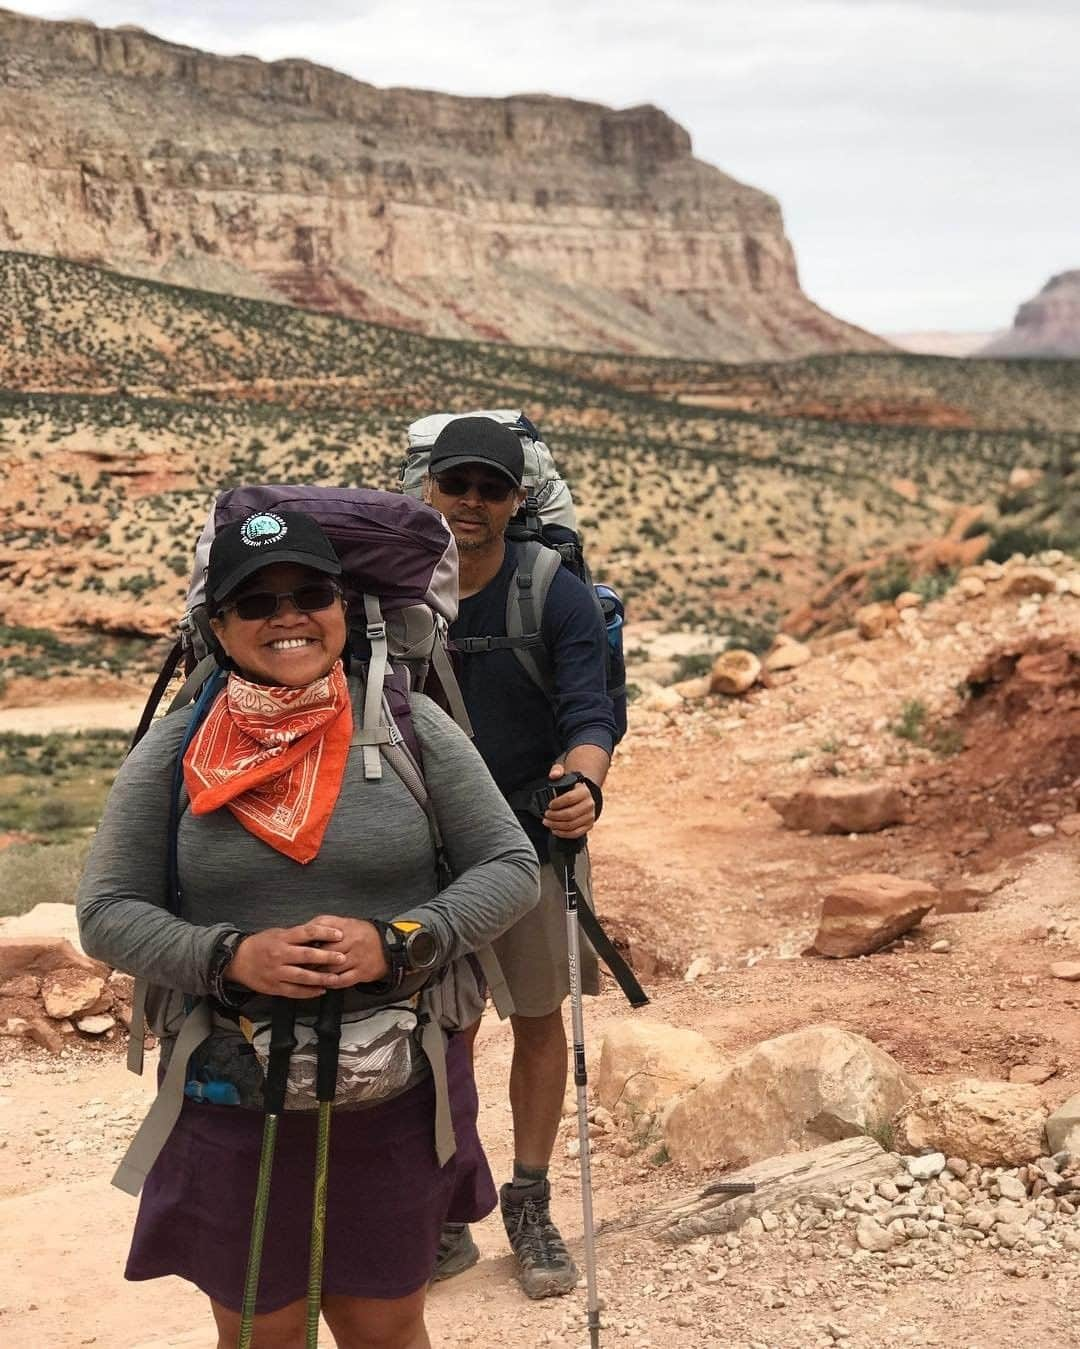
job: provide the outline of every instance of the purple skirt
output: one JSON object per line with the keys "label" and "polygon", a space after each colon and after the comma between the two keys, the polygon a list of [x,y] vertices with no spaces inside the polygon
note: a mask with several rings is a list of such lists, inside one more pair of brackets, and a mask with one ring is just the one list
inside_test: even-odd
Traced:
{"label": "purple skirt", "polygon": [[[332,1122],[327,1200],[324,1292],[349,1297],[396,1299],[413,1293],[431,1278],[443,1221],[474,1222],[488,1215],[496,1205],[495,1186],[476,1130],[477,1098],[465,1044],[456,1036],[447,1048],[447,1066],[457,1151],[441,1170],[434,1149],[434,1088],[430,1079],[398,1097],[367,1109],[335,1111]],[[178,1123],[145,1182],[125,1274],[130,1281],[178,1274],[225,1307],[240,1311],[264,1121],[258,1111],[185,1102]],[[306,1296],[314,1169],[317,1111],[285,1112],[279,1121],[257,1304],[259,1315],[275,1311]]]}

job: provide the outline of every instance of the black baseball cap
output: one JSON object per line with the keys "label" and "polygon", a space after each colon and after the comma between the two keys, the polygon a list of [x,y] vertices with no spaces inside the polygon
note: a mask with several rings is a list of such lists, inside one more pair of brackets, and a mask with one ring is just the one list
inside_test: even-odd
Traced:
{"label": "black baseball cap", "polygon": [[428,474],[433,475],[470,464],[480,464],[493,469],[520,487],[524,471],[524,454],[519,437],[511,428],[486,416],[459,417],[446,425],[434,441],[429,459]]}
{"label": "black baseball cap", "polygon": [[221,529],[215,536],[210,551],[206,577],[207,596],[211,604],[220,604],[247,578],[264,567],[277,563],[296,563],[333,576],[341,575],[341,563],[331,543],[314,519],[300,512],[268,510],[254,513]]}

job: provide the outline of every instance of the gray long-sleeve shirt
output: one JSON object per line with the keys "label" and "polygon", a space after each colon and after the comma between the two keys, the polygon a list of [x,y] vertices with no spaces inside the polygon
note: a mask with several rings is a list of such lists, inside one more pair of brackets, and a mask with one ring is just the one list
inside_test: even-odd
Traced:
{"label": "gray long-sleeve shirt", "polygon": [[422,922],[439,941],[442,963],[482,947],[514,923],[538,901],[538,863],[532,847],[472,745],[455,724],[425,696],[410,700],[427,786],[456,879],[439,891],[428,820],[408,789],[385,763],[380,781],[364,781],[360,753],[350,753],[341,791],[317,857],[302,866],[251,835],[226,808],[198,818],[185,808],[178,829],[178,861],[182,906],[179,916],[168,911],[168,817],[176,757],[191,711],[185,708],[155,724],[124,763],[116,779],[81,882],[77,901],[81,940],[88,954],[149,981],[196,995],[206,994],[212,953],[218,937],[229,930],[255,931],[305,922],[321,913],[386,920],[405,917]]}

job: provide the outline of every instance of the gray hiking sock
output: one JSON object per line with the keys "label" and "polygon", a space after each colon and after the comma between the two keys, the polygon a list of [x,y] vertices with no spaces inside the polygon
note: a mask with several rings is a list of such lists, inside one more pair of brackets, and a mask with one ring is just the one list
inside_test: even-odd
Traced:
{"label": "gray hiking sock", "polygon": [[513,1175],[510,1184],[512,1189],[527,1189],[542,1183],[548,1178],[549,1166],[529,1167],[522,1164],[515,1159],[513,1165]]}

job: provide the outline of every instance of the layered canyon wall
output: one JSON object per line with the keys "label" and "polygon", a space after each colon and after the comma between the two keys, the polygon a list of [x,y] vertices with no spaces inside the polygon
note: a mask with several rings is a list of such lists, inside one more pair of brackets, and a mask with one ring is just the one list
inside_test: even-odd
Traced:
{"label": "layered canyon wall", "polygon": [[105,30],[83,22],[49,23],[0,10],[0,152],[6,175],[0,199],[0,247],[70,258],[206,289],[280,299],[442,336],[717,359],[766,359],[821,351],[877,349],[884,342],[823,312],[803,294],[776,200],[695,159],[687,132],[654,106],[620,109],[534,94],[491,100],[372,86],[304,61],[215,56],[166,42],[136,29]]}

